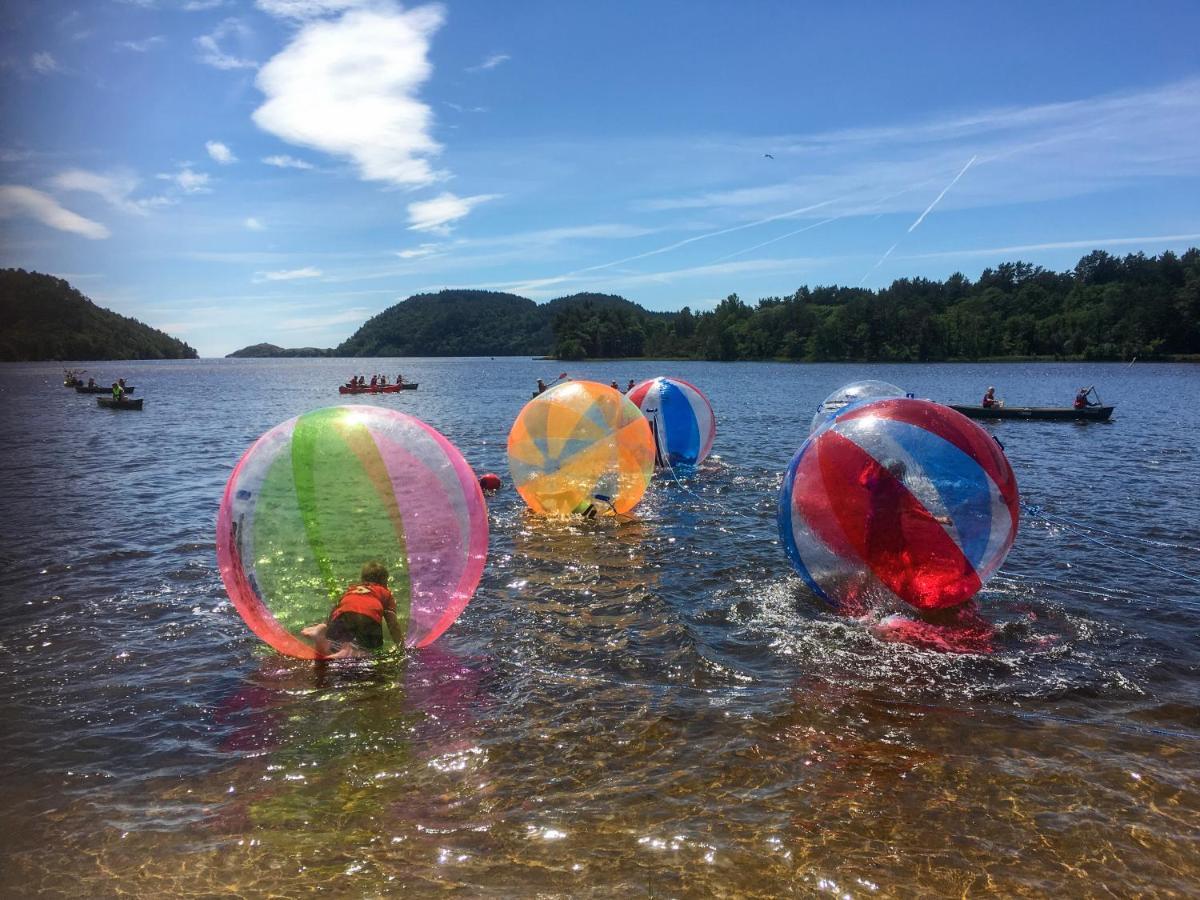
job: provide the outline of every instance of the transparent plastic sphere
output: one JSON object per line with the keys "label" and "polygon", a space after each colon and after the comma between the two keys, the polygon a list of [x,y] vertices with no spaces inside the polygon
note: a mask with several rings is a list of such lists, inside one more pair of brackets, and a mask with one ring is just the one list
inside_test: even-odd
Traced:
{"label": "transparent plastic sphere", "polygon": [[1017,478],[999,445],[984,429],[956,411],[927,400],[896,398],[860,403],[833,417],[807,439],[789,464],[780,494],[777,520],[782,543],[793,567],[817,594],[834,606],[850,611],[896,599],[924,611],[960,606],[974,596],[1001,565],[1016,536],[1019,518]]}
{"label": "transparent plastic sphere", "polygon": [[439,432],[412,416],[380,407],[357,405],[318,409],[271,428],[246,451],[228,480],[218,514],[217,548],[220,573],[233,604],[252,631],[280,653],[301,658],[317,658],[312,646],[300,634],[301,628],[325,621],[347,587],[358,581],[364,562],[381,562],[390,572],[389,584],[408,647],[426,647],[454,622],[475,592],[485,564],[488,540],[487,509],[475,475],[459,451]]}
{"label": "transparent plastic sphere", "polygon": [[698,388],[680,378],[658,377],[643,382],[632,389],[627,396],[644,414],[650,424],[656,447],[655,465],[660,468],[696,467],[710,454],[716,435],[716,419],[708,399]]}
{"label": "transparent plastic sphere", "polygon": [[893,384],[877,380],[863,380],[844,385],[829,395],[819,406],[810,424],[810,433],[814,432],[829,419],[848,406],[868,399],[881,399],[906,396],[906,392],[901,388]]}
{"label": "transparent plastic sphere", "polygon": [[573,381],[557,385],[528,402],[517,417],[508,436],[508,459],[514,485],[529,507],[538,514],[564,516],[587,511],[590,506],[600,513],[627,513],[640,501],[653,474],[655,447],[649,423],[635,404],[617,390],[595,382]]}

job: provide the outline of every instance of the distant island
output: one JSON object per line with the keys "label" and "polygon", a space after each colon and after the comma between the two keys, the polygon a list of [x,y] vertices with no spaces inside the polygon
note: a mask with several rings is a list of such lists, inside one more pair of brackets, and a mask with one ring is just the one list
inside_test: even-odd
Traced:
{"label": "distant island", "polygon": [[332,355],[332,351],[324,349],[311,347],[299,348],[284,348],[268,343],[258,343],[226,355],[226,358],[283,358],[306,357],[322,357]]}
{"label": "distant island", "polygon": [[63,279],[21,269],[1,269],[0,274],[0,361],[175,359],[196,359],[198,353],[189,345],[147,325],[98,306]]}
{"label": "distant island", "polygon": [[942,281],[905,277],[880,290],[834,286],[802,287],[789,296],[762,298],[752,307],[733,293],[709,311],[652,312],[618,295],[576,294],[541,304],[513,294],[476,290],[450,290],[412,296],[369,319],[347,341],[330,350],[259,352],[274,345],[257,345],[232,355],[323,355],[348,357],[532,355],[571,360],[644,357],[719,360],[872,361],[892,362],[1030,358],[1099,360],[1193,358],[1200,356],[1200,250],[1193,248],[1181,254],[1114,256],[1098,250],[1084,256],[1072,270],[1059,273],[1022,261],[985,269],[976,281],[957,273]]}

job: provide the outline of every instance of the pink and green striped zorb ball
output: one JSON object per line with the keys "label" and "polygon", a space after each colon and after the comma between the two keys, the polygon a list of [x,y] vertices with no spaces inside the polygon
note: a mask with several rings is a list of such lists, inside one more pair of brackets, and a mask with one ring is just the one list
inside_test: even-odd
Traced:
{"label": "pink and green striped zorb ball", "polygon": [[356,405],[318,409],[271,428],[245,452],[228,481],[217,516],[217,551],[221,576],[234,606],[253,632],[278,652],[303,659],[318,656],[300,630],[325,620],[348,587],[358,582],[363,563],[376,560],[387,566],[398,617],[406,629],[406,647],[426,647],[454,622],[474,593],[484,568],[488,539],[487,509],[475,475],[461,454],[443,435],[413,416],[379,407]]}
{"label": "pink and green striped zorb ball", "polygon": [[921,610],[947,609],[966,603],[1001,565],[1016,536],[1019,518],[1017,481],[1001,448],[985,430],[960,413],[927,400],[896,398],[856,403],[831,416],[804,442],[787,469],[779,498],[778,525],[783,547],[794,568],[820,597],[846,612],[897,599]]}

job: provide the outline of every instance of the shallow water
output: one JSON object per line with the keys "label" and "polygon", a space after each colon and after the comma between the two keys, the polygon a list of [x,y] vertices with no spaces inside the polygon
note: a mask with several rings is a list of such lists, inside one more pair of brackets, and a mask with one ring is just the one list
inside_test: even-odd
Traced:
{"label": "shallow water", "polygon": [[[1200,527],[1194,514],[1200,459],[1199,369],[1178,364],[855,366],[635,362],[570,366],[572,373],[606,381],[676,373],[706,390],[718,415],[717,456],[690,480],[655,484],[633,523],[553,523],[528,517],[511,488],[492,501],[489,563],[475,600],[435,646],[402,659],[323,671],[264,652],[228,604],[216,570],[213,529],[221,489],[239,455],[259,433],[294,414],[339,401],[335,386],[355,369],[402,370],[421,390],[368,401],[413,412],[454,440],[477,471],[506,472],[504,437],[536,378],[558,375],[561,363],[503,360],[295,360],[93,364],[103,381],[124,373],[147,401],[144,413],[110,412],[62,387],[58,365],[0,365],[0,445],[4,458],[0,591],[7,624],[0,638],[0,772],[4,894],[120,896],[467,894],[471,896],[1086,895],[1193,895],[1200,891],[1200,586],[1150,563],[1200,579]],[[981,598],[1000,635],[992,655],[942,654],[878,640],[857,623],[830,615],[790,571],[774,529],[775,492],[819,400],[841,384],[867,376],[895,382],[923,397],[974,402],[989,383],[1012,404],[1065,404],[1079,385],[1094,383],[1118,411],[1110,425],[1014,422],[990,426],[1006,447],[1026,500],[1092,531],[1025,519],[1013,553]]]}

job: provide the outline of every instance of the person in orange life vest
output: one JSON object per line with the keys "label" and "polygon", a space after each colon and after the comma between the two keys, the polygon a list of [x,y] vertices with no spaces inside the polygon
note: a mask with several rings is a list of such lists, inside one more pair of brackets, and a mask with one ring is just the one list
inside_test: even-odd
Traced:
{"label": "person in orange life vest", "polygon": [[995,387],[989,387],[986,392],[982,400],[981,406],[984,408],[990,408],[996,406],[997,402],[994,395],[995,391]]}
{"label": "person in orange life vest", "polygon": [[373,561],[363,565],[360,583],[350,585],[332,611],[327,622],[307,627],[300,632],[313,640],[314,648],[322,658],[350,658],[364,656],[383,647],[383,627],[385,623],[394,642],[402,646],[404,642],[404,631],[397,617],[395,600],[387,587],[389,572],[381,563]]}
{"label": "person in orange life vest", "polygon": [[1098,404],[1091,402],[1089,398],[1090,388],[1082,387],[1078,391],[1073,404],[1074,409],[1084,409]]}

